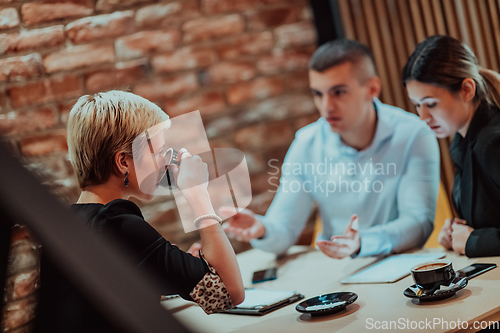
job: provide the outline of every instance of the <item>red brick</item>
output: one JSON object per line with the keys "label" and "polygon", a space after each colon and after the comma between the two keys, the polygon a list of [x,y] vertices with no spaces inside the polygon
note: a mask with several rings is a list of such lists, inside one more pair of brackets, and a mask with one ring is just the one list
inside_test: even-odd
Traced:
{"label": "red brick", "polygon": [[0,54],[3,54],[7,52],[20,52],[33,49],[47,48],[57,46],[63,44],[65,40],[64,26],[61,25],[57,26],[53,26],[45,28],[23,31],[20,33],[0,35]]}
{"label": "red brick", "polygon": [[68,102],[64,102],[60,103],[57,105],[57,109],[59,114],[59,118],[62,124],[66,125],[68,120],[69,114],[72,108],[76,103],[76,99],[72,99],[72,100]]}
{"label": "red brick", "polygon": [[151,52],[163,52],[173,50],[181,41],[181,35],[179,31],[174,29],[164,30],[146,31],[123,37],[116,40],[116,50],[118,58],[124,60],[141,57],[146,55]]}
{"label": "red brick", "polygon": [[119,36],[132,33],[135,29],[134,24],[134,11],[124,11],[122,12],[116,12],[109,14],[95,16],[83,18],[70,23],[66,27],[66,33],[69,39],[75,44],[79,44],[104,38],[116,37]]}
{"label": "red brick", "polygon": [[[37,244],[35,242],[31,242],[25,239],[24,241],[19,241],[15,242],[11,241],[11,244],[17,243],[17,246],[11,246],[11,251],[9,257],[9,262],[7,272],[7,276],[13,276],[33,269],[39,267],[40,261],[39,262],[40,255],[40,251]],[[25,166],[28,168],[30,166]]]}
{"label": "red brick", "polygon": [[280,94],[283,90],[284,84],[282,79],[278,77],[271,78],[258,78],[249,82],[242,83],[235,85],[230,86],[227,92],[228,100],[230,104],[237,104],[253,99],[262,99],[266,98]]}
{"label": "red brick", "polygon": [[257,67],[262,74],[274,74],[289,70],[294,70],[307,69],[309,60],[314,51],[314,48],[301,48],[299,49],[290,49],[286,50],[278,49],[274,49],[271,55],[267,56],[261,57],[257,63]]}
{"label": "red brick", "polygon": [[106,70],[95,72],[89,75],[86,80],[85,85],[88,92],[94,92],[121,88],[119,87],[124,87],[144,78],[148,67],[148,62],[145,58],[122,63],[117,63],[113,69]]}
{"label": "red brick", "polygon": [[38,53],[34,53],[25,56],[17,57],[6,58],[0,60],[0,81],[7,81],[22,80],[28,78],[39,76],[43,73],[43,66],[41,57]]}
{"label": "red brick", "polygon": [[92,3],[86,0],[45,0],[47,1],[29,3],[23,4],[21,8],[21,13],[25,24],[29,26],[37,23],[46,22],[58,19],[81,16],[87,16],[93,14],[93,8]]}
{"label": "red brick", "polygon": [[50,54],[44,60],[44,64],[47,72],[50,73],[62,70],[70,70],[88,66],[100,64],[114,61],[115,59],[114,49],[112,44],[90,44],[88,45],[76,46],[68,47],[67,49]]}
{"label": "red brick", "polygon": [[20,140],[20,145],[21,151],[24,156],[29,156],[44,155],[52,153],[68,151],[67,150],[66,131],[67,130],[60,130],[54,131],[50,133],[24,138]]}
{"label": "red brick", "polygon": [[207,78],[206,77],[207,82],[216,84],[221,83],[234,83],[240,81],[244,81],[248,80],[252,78],[256,75],[255,65],[253,61],[239,61],[235,62],[224,62],[218,63],[210,67],[206,72]]}
{"label": "red brick", "polygon": [[195,90],[199,87],[195,73],[189,73],[156,80],[138,84],[134,87],[133,92],[149,100],[156,100],[164,98],[169,98],[180,95],[189,91]]}
{"label": "red brick", "polygon": [[265,163],[264,162],[263,155],[258,152],[246,152],[245,154],[245,158],[247,163],[250,174],[253,174],[264,170]]}
{"label": "red brick", "polygon": [[38,290],[40,285],[40,280],[39,282],[40,277],[38,269],[30,272],[24,273],[18,275],[9,282],[13,284],[12,293],[12,300],[19,299],[25,297],[34,293]]}
{"label": "red brick", "polygon": [[261,33],[247,34],[239,36],[231,40],[220,43],[215,46],[218,55],[221,59],[226,60],[237,58],[246,55],[254,55],[263,53],[272,49],[274,45],[273,36],[271,32],[267,31]]}
{"label": "red brick", "polygon": [[275,35],[277,40],[276,44],[280,47],[289,47],[309,45],[316,45],[316,33],[315,28],[312,23],[308,22],[301,22],[299,23],[284,25],[279,27],[274,30]]}
{"label": "red brick", "polygon": [[34,239],[29,230],[26,226],[21,225],[17,225],[12,228],[11,241],[11,246],[14,246],[22,244],[29,244],[34,242]]}
{"label": "red brick", "polygon": [[164,72],[188,69],[191,69],[208,66],[216,61],[216,55],[213,49],[207,46],[187,46],[170,53],[160,55],[153,57],[152,62],[153,69],[157,72]]}
{"label": "red brick", "polygon": [[251,12],[247,15],[247,22],[249,30],[262,30],[296,22],[300,19],[301,13],[301,8],[296,6],[273,8],[260,10],[256,10]]}
{"label": "red brick", "polygon": [[0,113],[4,111],[6,99],[5,92],[2,88],[0,91]]}
{"label": "red brick", "polygon": [[28,105],[33,105],[64,98],[72,97],[80,95],[83,93],[81,87],[79,78],[75,75],[69,75],[67,76],[57,77],[44,80],[19,86],[13,86],[8,89],[8,94],[10,97],[12,107],[16,108]]}
{"label": "red brick", "polygon": [[298,118],[295,122],[295,130],[297,130],[318,120],[320,116],[319,114],[313,114],[311,115],[305,116]]}
{"label": "red brick", "polygon": [[311,95],[295,94],[293,95],[282,95],[271,99],[267,99],[253,107],[251,113],[248,113],[243,117],[245,121],[249,122],[267,120],[280,120],[313,113],[316,114],[317,112],[312,99]]}
{"label": "red brick", "polygon": [[47,107],[29,111],[13,111],[6,114],[0,114],[0,134],[5,135],[16,134],[35,131],[35,130],[47,128],[54,126],[57,121],[54,114],[54,111],[50,108]]}
{"label": "red brick", "polygon": [[285,145],[290,144],[293,139],[293,132],[290,123],[287,121],[280,121],[265,125],[258,125],[244,128],[238,131],[235,135],[235,142],[243,149],[260,149]]}
{"label": "red brick", "polygon": [[[2,324],[5,331],[10,331],[16,328],[26,324],[34,319],[35,317],[37,305],[37,298],[34,296],[14,302],[10,302],[5,305],[3,312]],[[22,331],[22,328],[18,329]]]}
{"label": "red brick", "polygon": [[193,0],[184,0],[182,1],[178,1],[165,4],[157,4],[148,6],[138,9],[135,18],[137,26],[143,28],[155,28],[175,24],[199,17],[200,14],[197,2]]}
{"label": "red brick", "polygon": [[98,0],[96,4],[96,10],[100,11],[104,11],[108,12],[113,11],[120,8],[129,7],[137,4],[141,4],[149,2],[151,2],[154,0]]}
{"label": "red brick", "polygon": [[180,100],[167,101],[164,105],[164,110],[170,117],[174,117],[181,114],[197,110],[199,110],[202,115],[210,115],[215,114],[223,110],[226,106],[223,93],[214,91],[210,91],[201,93],[189,98]]}
{"label": "red brick", "polygon": [[285,81],[288,88],[292,90],[305,90],[309,91],[309,75],[308,70],[302,70],[300,71],[287,73]]}
{"label": "red brick", "polygon": [[203,11],[209,14],[213,14],[229,12],[237,12],[254,8],[261,3],[261,0],[202,0],[201,4]]}
{"label": "red brick", "polygon": [[236,35],[242,33],[244,29],[244,22],[242,17],[237,14],[233,14],[222,17],[212,18],[201,18],[189,21],[183,24],[182,28],[184,32],[184,42],[196,42],[223,37],[225,36]]}
{"label": "red brick", "polygon": [[206,131],[208,139],[215,137],[231,133],[237,125],[237,123],[235,119],[231,117],[219,117],[209,123],[206,127]]}
{"label": "red brick", "polygon": [[6,8],[4,9],[0,9],[0,30],[12,28],[18,26],[20,23],[19,16],[17,10],[14,8]]}

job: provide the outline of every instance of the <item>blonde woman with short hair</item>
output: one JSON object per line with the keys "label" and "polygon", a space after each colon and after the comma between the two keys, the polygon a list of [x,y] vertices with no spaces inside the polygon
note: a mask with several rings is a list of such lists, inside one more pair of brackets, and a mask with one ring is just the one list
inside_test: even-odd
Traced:
{"label": "blonde woman with short hair", "polygon": [[[131,258],[136,265],[152,273],[165,287],[164,295],[173,288],[184,299],[197,302],[207,314],[229,308],[242,302],[244,298],[244,289],[238,265],[232,248],[215,216],[202,220],[199,229],[203,245],[200,258],[184,252],[166,240],[151,226],[146,222],[138,206],[128,199],[133,197],[143,200],[152,200],[152,194],[143,192],[137,180],[138,169],[144,167],[142,163],[151,163],[151,158],[143,159],[141,154],[150,154],[148,147],[133,150],[133,143],[136,138],[150,128],[168,122],[168,117],[158,106],[139,96],[124,91],[111,91],[81,97],[70,112],[68,123],[68,146],[70,158],[82,192],[76,204],[72,205],[71,209],[84,217],[88,223],[104,237],[113,238],[130,250]],[[105,321],[82,296],[47,263],[42,266],[42,296],[40,310],[43,321],[38,323],[42,331],[61,332],[88,332],[107,331],[111,329]],[[192,157],[185,149],[180,151],[178,161],[180,165],[175,172],[176,182],[196,216],[215,215],[206,187],[194,186],[209,178],[207,167],[197,155]]]}

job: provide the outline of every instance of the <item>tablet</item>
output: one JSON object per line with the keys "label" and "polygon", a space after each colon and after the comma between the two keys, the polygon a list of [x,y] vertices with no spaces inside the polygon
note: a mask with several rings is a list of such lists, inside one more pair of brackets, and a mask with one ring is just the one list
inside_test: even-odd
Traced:
{"label": "tablet", "polygon": [[305,297],[304,296],[294,291],[283,291],[275,290],[255,289],[245,289],[245,301],[231,309],[223,311],[223,313],[244,314],[253,315],[263,315],[284,306],[292,303]]}
{"label": "tablet", "polygon": [[436,253],[412,254],[404,254],[394,255],[382,260],[359,272],[345,279],[341,280],[341,283],[345,284],[376,283],[390,283],[395,282],[409,275],[412,267],[418,264],[438,259],[445,257],[446,253],[444,252],[440,252]]}

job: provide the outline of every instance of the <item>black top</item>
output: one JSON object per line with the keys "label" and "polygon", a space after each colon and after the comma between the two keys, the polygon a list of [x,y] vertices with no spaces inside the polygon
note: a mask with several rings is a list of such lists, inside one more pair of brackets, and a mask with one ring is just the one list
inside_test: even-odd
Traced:
{"label": "black top", "polygon": [[[202,260],[184,252],[166,240],[150,225],[145,221],[138,206],[127,200],[117,199],[105,205],[99,204],[75,204],[71,206],[71,210],[81,215],[95,231],[105,239],[113,239],[123,246],[129,251],[128,255],[137,267],[141,267],[150,273],[159,281],[163,295],[177,293],[186,300],[193,301],[189,294],[198,283],[209,270],[207,264]],[[36,325],[37,331],[64,332],[109,332],[113,330],[106,321],[74,286],[52,264],[49,260],[42,255],[41,274],[41,295]]]}
{"label": "black top", "polygon": [[452,193],[454,206],[459,217],[465,220],[469,226],[475,229],[471,234],[466,243],[465,254],[469,257],[500,256],[500,109],[483,102],[476,111],[470,124],[465,139],[457,132],[449,149],[456,168]]}

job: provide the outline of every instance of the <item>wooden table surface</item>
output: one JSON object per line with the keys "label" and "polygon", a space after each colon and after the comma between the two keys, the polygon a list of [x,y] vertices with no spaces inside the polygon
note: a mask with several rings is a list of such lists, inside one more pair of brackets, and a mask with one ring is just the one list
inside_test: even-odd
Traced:
{"label": "wooden table surface", "polygon": [[[375,261],[374,257],[337,260],[329,258],[320,252],[305,246],[294,246],[288,252],[286,256],[278,258],[273,254],[254,249],[242,253],[237,256],[244,281],[245,287],[255,287],[274,290],[295,290],[303,294],[306,299],[322,294],[343,291],[358,293],[358,300],[343,311],[332,315],[315,317],[297,312],[295,308],[297,302],[263,316],[224,314],[207,315],[194,303],[185,301],[179,298],[163,301],[163,305],[172,312],[174,316],[195,332],[337,332],[392,331],[473,332],[477,331],[489,321],[500,321],[500,268],[493,269],[469,281],[468,286],[452,297],[444,300],[432,302],[421,302],[404,297],[403,291],[413,283],[411,275],[391,284],[340,284],[341,280]],[[446,258],[451,260],[456,270],[477,262],[484,263],[495,263],[500,266],[500,257],[479,258],[471,259],[447,251]],[[254,271],[274,267],[278,267],[277,280],[252,285],[251,280]],[[444,249],[426,249],[417,252],[442,252]]]}

